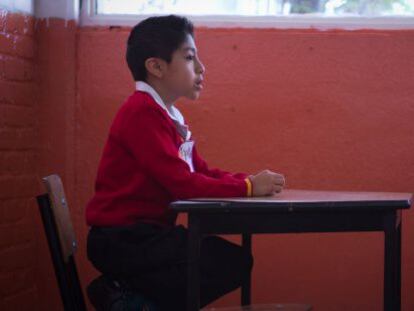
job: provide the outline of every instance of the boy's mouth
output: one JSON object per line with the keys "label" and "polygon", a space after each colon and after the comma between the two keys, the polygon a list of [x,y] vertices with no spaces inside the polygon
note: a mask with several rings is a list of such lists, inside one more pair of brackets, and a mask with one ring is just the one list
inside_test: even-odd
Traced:
{"label": "boy's mouth", "polygon": [[202,84],[203,80],[197,80],[194,85],[194,87],[198,90],[199,90],[203,89],[203,85]]}

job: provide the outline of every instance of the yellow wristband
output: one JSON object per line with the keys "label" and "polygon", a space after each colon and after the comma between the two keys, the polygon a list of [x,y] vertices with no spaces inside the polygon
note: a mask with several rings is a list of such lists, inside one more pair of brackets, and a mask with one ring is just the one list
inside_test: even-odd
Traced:
{"label": "yellow wristband", "polygon": [[245,181],[247,185],[247,196],[250,197],[252,196],[252,184],[249,178],[246,178]]}

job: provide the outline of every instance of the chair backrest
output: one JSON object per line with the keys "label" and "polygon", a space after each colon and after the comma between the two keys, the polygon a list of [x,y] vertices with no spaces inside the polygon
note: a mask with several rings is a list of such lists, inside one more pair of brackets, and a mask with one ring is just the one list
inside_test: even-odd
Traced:
{"label": "chair backrest", "polygon": [[70,257],[76,252],[77,246],[76,240],[70,216],[69,209],[66,198],[62,182],[58,175],[49,175],[51,176],[44,177],[43,180],[47,190],[53,213],[58,232],[58,235],[63,254],[63,258],[66,263],[68,262]]}
{"label": "chair backrest", "polygon": [[47,239],[62,300],[65,311],[86,311],[86,308],[77,272],[75,260],[74,256],[77,246],[68,206],[61,180],[58,175],[51,175],[43,178],[47,191],[47,193],[37,196],[37,199]]}

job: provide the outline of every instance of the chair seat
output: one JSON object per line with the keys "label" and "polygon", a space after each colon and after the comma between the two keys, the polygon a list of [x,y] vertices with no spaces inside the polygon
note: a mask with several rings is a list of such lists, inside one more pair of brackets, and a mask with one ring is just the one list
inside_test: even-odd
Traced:
{"label": "chair seat", "polygon": [[258,304],[240,307],[242,306],[236,307],[211,308],[205,308],[201,310],[203,311],[309,311],[313,310],[311,305],[301,304]]}

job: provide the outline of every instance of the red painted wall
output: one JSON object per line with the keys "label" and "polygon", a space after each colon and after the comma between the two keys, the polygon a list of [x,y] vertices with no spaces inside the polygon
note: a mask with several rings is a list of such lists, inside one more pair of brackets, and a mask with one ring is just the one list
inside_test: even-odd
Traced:
{"label": "red painted wall", "polygon": [[38,242],[36,238],[36,211],[33,197],[37,192],[36,170],[38,156],[36,143],[38,139],[37,132],[36,111],[38,102],[36,101],[35,60],[34,20],[31,16],[16,14],[0,9],[0,310],[22,310],[27,309],[27,302],[37,305],[38,291],[36,278],[37,272],[37,256]]}
{"label": "red painted wall", "polygon": [[[182,101],[178,104],[191,126],[201,152],[211,165],[226,169],[253,173],[265,167],[286,174],[289,188],[414,192],[414,53],[414,31],[343,31],[240,29],[198,29],[196,39],[201,58],[207,68],[204,92],[197,102]],[[0,87],[0,231],[0,285],[0,310],[60,310],[61,306],[45,239],[35,205],[30,198],[41,191],[40,176],[58,172],[63,178],[80,247],[77,259],[83,287],[97,274],[85,257],[85,238],[87,230],[84,220],[84,205],[91,196],[98,162],[110,123],[118,107],[133,90],[133,83],[124,60],[125,44],[129,28],[77,28],[74,23],[61,20],[38,21],[37,26],[27,33],[8,30],[5,15],[0,13]],[[383,238],[379,233],[340,233],[342,234],[265,235],[255,236],[253,241],[255,258],[253,302],[307,302],[313,304],[316,310],[382,310]],[[403,311],[414,310],[414,298],[410,294],[414,288],[413,210],[403,214]],[[35,50],[34,55],[18,52],[17,43],[10,50],[5,43],[9,33],[33,40],[27,45]],[[229,305],[239,303],[235,292],[223,298],[214,305]]]}
{"label": "red painted wall", "polygon": [[[414,53],[414,31],[343,31],[236,29],[198,29],[196,36],[200,56],[206,67],[206,84],[200,100],[193,103],[184,100],[178,104],[189,122],[204,157],[213,165],[231,170],[253,172],[266,168],[285,173],[289,188],[384,191],[414,191]],[[253,278],[253,302],[308,302],[313,304],[316,310],[382,310],[383,238],[380,233],[337,233],[339,234],[263,235],[254,237],[253,245],[256,262]],[[110,122],[120,104],[133,90],[133,82],[124,62],[125,44],[129,29],[85,28],[79,31],[77,85],[78,85],[76,150],[77,196],[76,206],[82,208],[91,194],[98,161]],[[413,211],[404,212],[403,269],[403,303],[405,311],[414,309],[413,289],[414,285]],[[238,303],[238,296],[234,294],[221,300],[220,305]],[[88,264],[84,261],[82,275],[93,276]]]}
{"label": "red painted wall", "polygon": [[[36,34],[37,54],[36,60],[39,108],[37,118],[39,125],[38,131],[39,139],[38,150],[39,154],[38,169],[38,179],[41,186],[39,191],[46,191],[41,183],[41,177],[56,173],[62,177],[68,199],[69,204],[74,201],[74,178],[75,172],[73,164],[75,160],[74,153],[74,133],[76,126],[76,121],[74,117],[74,113],[76,98],[76,39],[77,27],[74,21],[65,22],[60,19],[38,20],[36,22]],[[40,293],[39,302],[39,310],[58,310],[62,308],[56,280],[53,269],[43,231],[43,227],[40,223],[38,233],[42,238],[42,243],[39,244],[38,251],[40,259],[38,264],[39,276],[38,288]],[[74,205],[70,205],[72,218],[76,232],[83,231],[79,227],[84,228],[84,222],[77,216],[82,210]]]}
{"label": "red painted wall", "polygon": [[75,73],[76,25],[72,20],[66,23],[61,20],[36,20],[31,16],[0,9],[0,310],[58,310],[62,308],[52,264],[35,198],[39,194],[44,191],[41,177],[57,172],[63,177],[70,200],[73,194],[73,160],[72,151],[75,123],[71,113],[74,109],[76,86]]}

